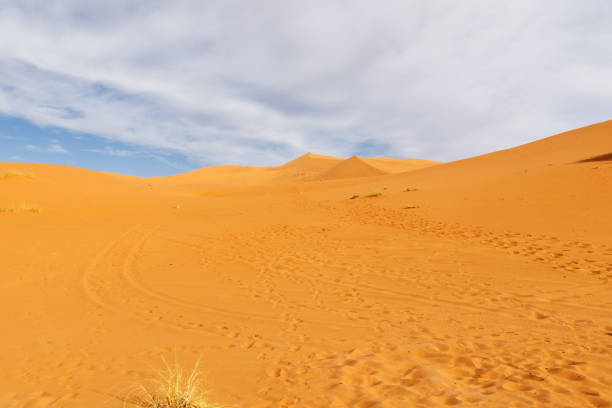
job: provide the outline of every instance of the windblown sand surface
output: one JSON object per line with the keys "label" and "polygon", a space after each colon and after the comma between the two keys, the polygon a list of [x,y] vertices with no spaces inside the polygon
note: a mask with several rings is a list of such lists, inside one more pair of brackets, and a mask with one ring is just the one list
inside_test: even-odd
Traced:
{"label": "windblown sand surface", "polygon": [[200,357],[212,400],[230,407],[426,407],[451,405],[487,407],[611,407],[612,395],[612,122],[606,122],[512,149],[449,164],[383,159],[343,159],[309,154],[278,168],[219,166],[167,178],[144,179],[53,165],[0,163],[0,309],[1,333],[0,407],[39,408],[47,407],[94,408],[123,407],[123,398],[161,365],[160,357],[177,360],[188,369]]}

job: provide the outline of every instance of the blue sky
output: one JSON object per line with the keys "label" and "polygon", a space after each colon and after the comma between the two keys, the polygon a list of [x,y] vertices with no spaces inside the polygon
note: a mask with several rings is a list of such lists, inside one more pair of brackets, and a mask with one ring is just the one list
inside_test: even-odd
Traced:
{"label": "blue sky", "polygon": [[0,144],[2,148],[0,155],[0,161],[61,164],[101,171],[108,171],[145,177],[184,172],[199,167],[200,163],[192,161],[190,157],[163,149],[156,149],[123,143],[116,143],[94,135],[71,131],[58,127],[40,127],[24,119],[0,115]]}
{"label": "blue sky", "polygon": [[603,0],[567,1],[434,0],[330,1],[132,1],[0,1],[0,160],[56,163],[143,176],[166,175],[215,164],[277,165],[308,151],[346,157],[350,155],[412,157],[449,161],[517,145],[588,124],[612,119],[612,3]]}

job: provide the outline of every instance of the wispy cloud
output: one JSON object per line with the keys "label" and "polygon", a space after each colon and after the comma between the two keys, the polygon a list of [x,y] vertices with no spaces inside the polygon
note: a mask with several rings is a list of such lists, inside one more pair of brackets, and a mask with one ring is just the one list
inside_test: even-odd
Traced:
{"label": "wispy cloud", "polygon": [[68,151],[58,144],[53,144],[49,146],[47,150],[50,153],[68,153]]}
{"label": "wispy cloud", "polygon": [[[444,0],[422,1],[386,0],[381,4],[366,0],[311,2],[273,1],[258,3],[231,1],[213,3],[137,1],[92,3],[67,0],[50,3],[7,2],[0,10],[0,112],[25,118],[42,126],[54,126],[99,136],[114,142],[176,152],[203,163],[277,164],[307,150],[346,156],[375,146],[376,153],[447,160],[514,145],[570,128],[610,118],[612,110],[612,65],[608,50],[612,39],[612,5],[601,1],[452,1]],[[110,150],[99,153],[120,156],[128,153]]]}
{"label": "wispy cloud", "polygon": [[21,138],[16,136],[3,134],[0,134],[0,140],[13,141],[20,140],[24,140]]}
{"label": "wispy cloud", "polygon": [[35,152],[58,153],[60,153],[65,154],[70,153],[60,145],[56,143],[53,143],[46,147],[45,147],[29,144],[24,146],[24,149],[28,151]]}
{"label": "wispy cloud", "polygon": [[120,149],[107,146],[107,147],[96,149],[84,149],[85,152],[95,153],[119,158],[136,157],[152,159],[163,164],[165,168],[174,170],[185,171],[192,169],[192,167],[183,162],[181,163],[171,160],[165,155],[163,150],[156,149],[154,150],[148,149],[134,150]]}
{"label": "wispy cloud", "polygon": [[127,157],[136,155],[138,152],[128,150],[120,149],[116,149],[108,147],[104,149],[86,149],[85,151],[113,156],[118,157]]}

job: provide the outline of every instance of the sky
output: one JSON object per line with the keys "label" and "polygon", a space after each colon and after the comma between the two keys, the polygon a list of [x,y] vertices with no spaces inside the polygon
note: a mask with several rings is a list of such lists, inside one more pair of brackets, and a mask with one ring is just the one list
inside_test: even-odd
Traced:
{"label": "sky", "polygon": [[338,156],[379,156],[450,161],[510,147],[612,118],[612,2],[605,0],[519,0],[510,2],[497,0],[266,1],[153,1],[107,0],[103,2],[0,0],[0,160],[62,164],[142,176],[169,175],[215,164],[278,165],[307,152]]}

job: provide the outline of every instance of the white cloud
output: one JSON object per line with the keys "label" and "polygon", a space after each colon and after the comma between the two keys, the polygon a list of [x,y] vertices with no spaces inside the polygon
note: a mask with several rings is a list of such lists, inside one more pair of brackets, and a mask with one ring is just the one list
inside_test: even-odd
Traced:
{"label": "white cloud", "polygon": [[91,4],[75,1],[33,3],[9,2],[0,9],[0,113],[20,116],[39,124],[95,134],[114,141],[179,152],[207,163],[276,164],[306,150],[347,156],[357,151],[448,160],[514,145],[593,122],[610,119],[612,108],[612,54],[608,51],[612,40],[612,4],[604,1],[449,1],[352,1],[176,2],[112,1]]}

